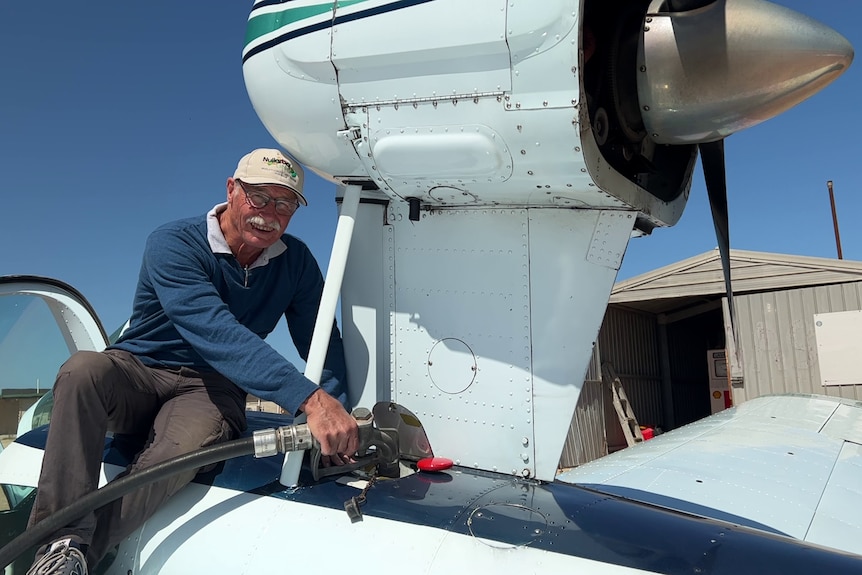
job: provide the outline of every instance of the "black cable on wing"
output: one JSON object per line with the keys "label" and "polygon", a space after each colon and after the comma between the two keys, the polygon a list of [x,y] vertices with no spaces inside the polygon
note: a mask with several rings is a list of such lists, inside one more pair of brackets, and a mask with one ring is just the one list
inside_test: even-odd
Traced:
{"label": "black cable on wing", "polygon": [[144,470],[133,473],[111,482],[95,491],[84,496],[34,525],[5,545],[0,550],[0,569],[7,567],[20,555],[30,548],[40,544],[52,533],[73,521],[102,506],[144,485],[187,470],[199,468],[235,457],[255,453],[254,437],[245,437],[234,440],[202,448],[194,452],[176,457]]}

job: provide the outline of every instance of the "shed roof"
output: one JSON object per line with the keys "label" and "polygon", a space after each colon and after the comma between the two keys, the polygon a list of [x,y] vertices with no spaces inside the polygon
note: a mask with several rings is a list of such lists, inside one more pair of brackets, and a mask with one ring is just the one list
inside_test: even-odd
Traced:
{"label": "shed roof", "polygon": [[4,388],[0,390],[0,398],[4,399],[15,398],[25,398],[40,397],[46,393],[49,389],[43,388],[39,390],[32,388]]}
{"label": "shed roof", "polygon": [[[738,294],[858,281],[862,280],[862,262],[835,259],[739,250],[731,249],[730,254],[731,272],[734,294]],[[613,288],[609,303],[630,303],[664,299],[691,298],[699,299],[704,296],[724,295],[725,289],[719,253],[716,249],[617,283]]]}

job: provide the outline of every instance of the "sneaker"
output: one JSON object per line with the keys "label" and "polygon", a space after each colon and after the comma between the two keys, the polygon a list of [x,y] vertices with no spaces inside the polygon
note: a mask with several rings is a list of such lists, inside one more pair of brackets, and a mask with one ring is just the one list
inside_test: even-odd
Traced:
{"label": "sneaker", "polygon": [[88,571],[85,556],[77,542],[68,538],[53,542],[44,553],[32,566],[25,575],[87,575]]}

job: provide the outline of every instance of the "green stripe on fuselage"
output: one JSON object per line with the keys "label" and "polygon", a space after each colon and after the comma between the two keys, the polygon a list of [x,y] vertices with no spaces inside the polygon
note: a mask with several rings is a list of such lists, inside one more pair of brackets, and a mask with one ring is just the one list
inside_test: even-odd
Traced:
{"label": "green stripe on fuselage", "polygon": [[[251,43],[261,37],[285,26],[332,11],[336,2],[328,2],[322,4],[285,9],[280,11],[260,15],[249,19],[246,32],[245,43],[246,47]],[[346,7],[369,0],[343,0],[336,3],[341,7]]]}

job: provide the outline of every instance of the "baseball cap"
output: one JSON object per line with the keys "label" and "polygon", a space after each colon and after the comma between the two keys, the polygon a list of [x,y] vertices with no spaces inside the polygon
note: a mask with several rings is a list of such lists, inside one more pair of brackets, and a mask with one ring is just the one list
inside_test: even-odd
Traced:
{"label": "baseball cap", "polygon": [[277,149],[256,149],[243,157],[239,162],[233,177],[245,183],[263,185],[279,185],[287,188],[294,192],[302,205],[307,206],[307,201],[302,192],[304,180],[304,171],[300,164]]}

